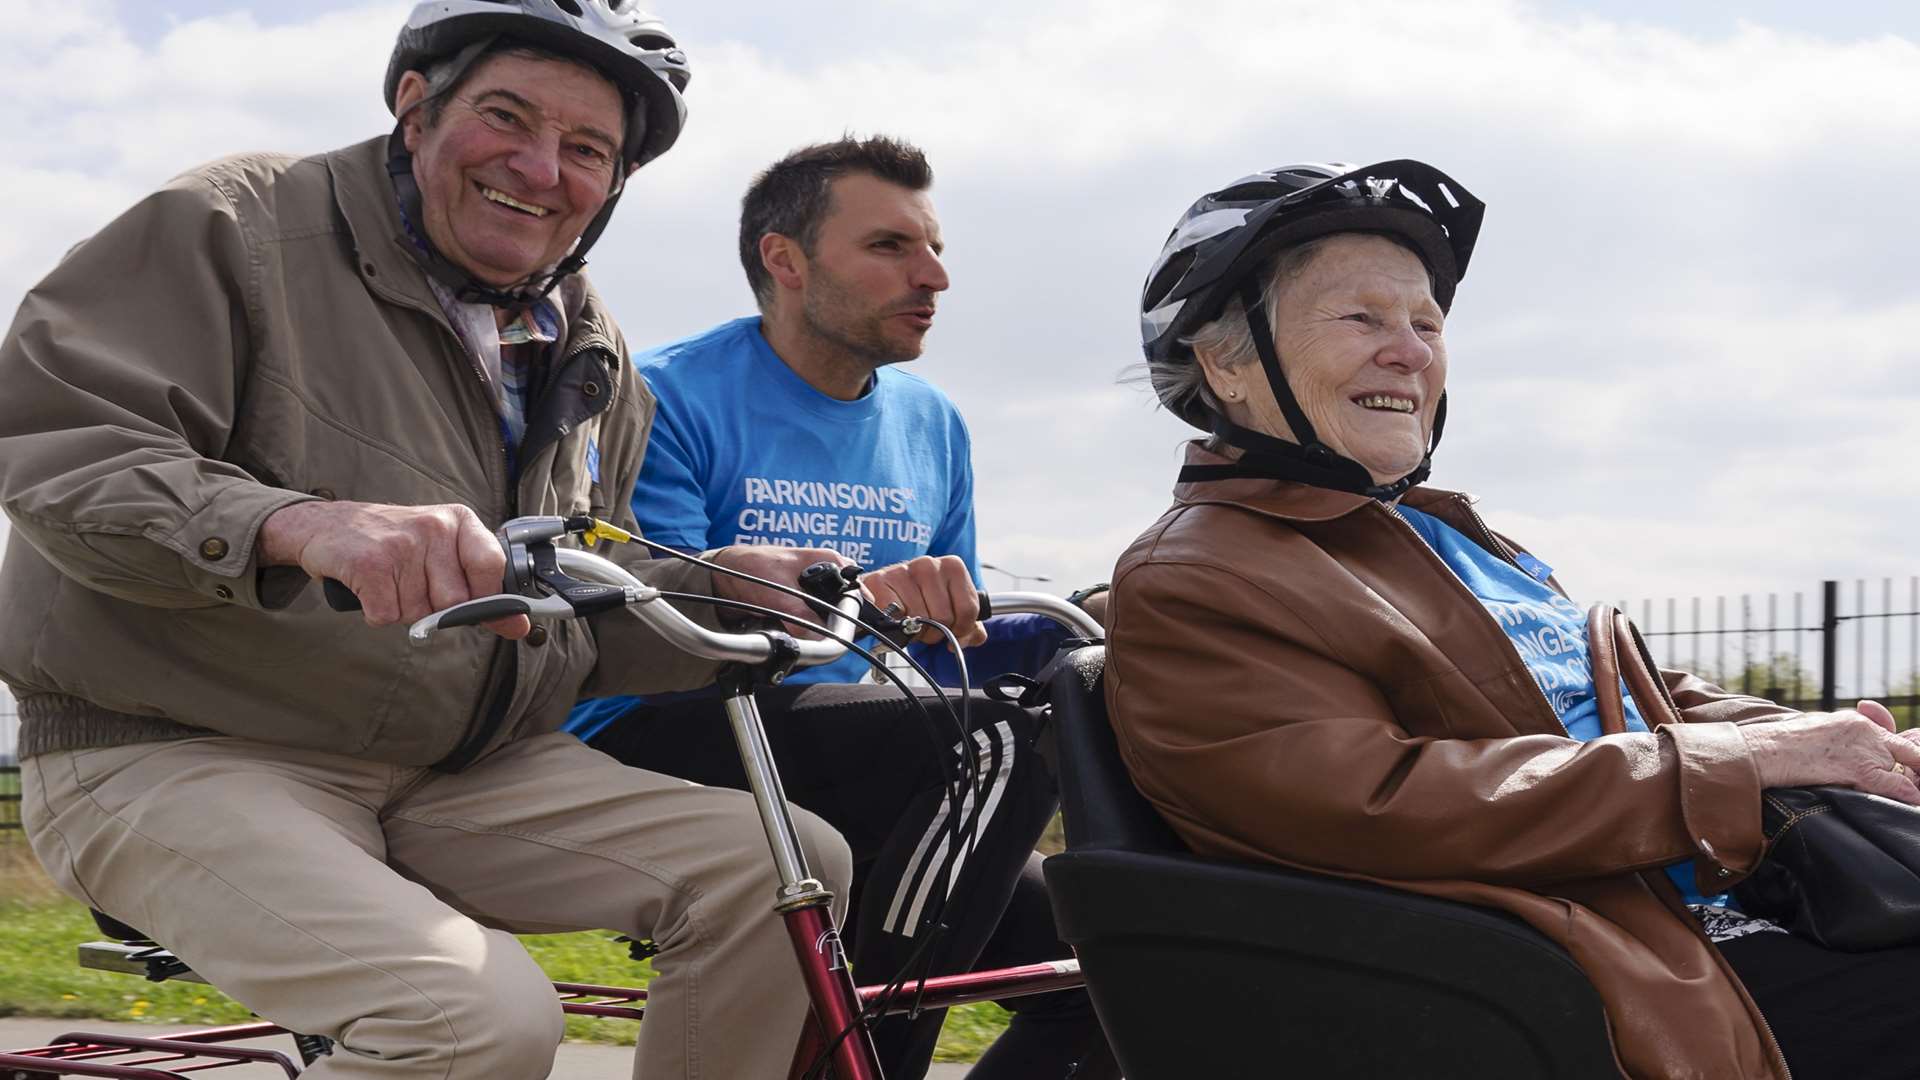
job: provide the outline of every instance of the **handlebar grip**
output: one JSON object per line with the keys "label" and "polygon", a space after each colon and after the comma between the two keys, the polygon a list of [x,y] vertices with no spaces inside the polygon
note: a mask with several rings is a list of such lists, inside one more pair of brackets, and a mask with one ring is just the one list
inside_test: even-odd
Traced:
{"label": "handlebar grip", "polygon": [[339,612],[351,612],[361,610],[362,605],[357,596],[342,581],[326,577],[323,581],[323,592],[328,606],[333,610]]}
{"label": "handlebar grip", "polygon": [[977,593],[979,610],[978,621],[983,622],[992,617],[992,609],[991,598],[987,592],[982,591]]}
{"label": "handlebar grip", "polygon": [[531,606],[525,598],[505,595],[484,598],[457,605],[443,614],[438,623],[440,629],[468,625],[476,625],[499,618],[531,614]]}

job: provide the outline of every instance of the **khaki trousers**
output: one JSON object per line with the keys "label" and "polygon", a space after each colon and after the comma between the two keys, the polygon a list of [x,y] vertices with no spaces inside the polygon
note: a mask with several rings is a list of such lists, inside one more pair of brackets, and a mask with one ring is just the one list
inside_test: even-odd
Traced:
{"label": "khaki trousers", "polygon": [[[23,763],[23,815],[35,852],[63,890],[153,935],[219,988],[277,1025],[337,1039],[336,1051],[303,1075],[318,1080],[532,1080],[549,1075],[563,1017],[548,979],[510,933],[607,929],[652,939],[661,946],[636,1058],[636,1075],[645,1079],[774,1080],[785,1075],[807,1004],[786,931],[771,910],[778,882],[751,797],[621,765],[566,734],[550,734],[511,743],[458,775],[385,765],[222,736],[42,755]],[[843,898],[851,875],[847,847],[819,818],[793,809],[814,874]]]}

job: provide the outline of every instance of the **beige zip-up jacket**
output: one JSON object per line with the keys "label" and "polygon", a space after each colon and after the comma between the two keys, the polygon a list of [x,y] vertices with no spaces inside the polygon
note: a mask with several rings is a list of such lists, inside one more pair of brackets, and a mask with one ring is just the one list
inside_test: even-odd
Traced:
{"label": "beige zip-up jacket", "polygon": [[[1388,507],[1361,496],[1271,480],[1235,479],[1178,484],[1173,507],[1121,556],[1112,582],[1106,691],[1120,750],[1138,787],[1195,851],[1351,877],[1513,913],[1565,948],[1601,994],[1622,1073],[1639,1078],[1786,1078],[1787,1068],[1761,1016],[1721,954],[1705,937],[1662,867],[1694,859],[1703,893],[1723,892],[1749,874],[1763,854],[1760,778],[1736,724],[1792,715],[1772,702],[1731,694],[1682,672],[1661,672],[1683,722],[1579,743],[1569,736],[1504,630],[1413,529]],[[1511,562],[1518,548],[1489,531],[1463,495],[1417,487],[1404,498]],[[1194,444],[1188,464],[1225,463]]]}
{"label": "beige zip-up jacket", "polygon": [[[582,277],[557,289],[568,327],[527,425],[518,484],[512,486],[491,394],[411,255],[378,139],[313,158],[255,154],[216,162],[180,177],[77,246],[25,298],[0,351],[0,505],[14,525],[0,578],[0,675],[20,701],[22,755],[218,732],[398,764],[461,767],[506,739],[555,729],[578,696],[688,689],[712,682],[714,667],[663,644],[626,611],[549,624],[519,645],[474,628],[442,633],[424,648],[408,645],[403,626],[372,630],[357,616],[332,612],[298,568],[261,568],[255,546],[262,520],[280,507],[310,499],[471,506],[491,528],[513,515],[590,513],[634,529],[629,504],[655,406],[611,318]],[[679,562],[647,562],[636,544],[609,551],[658,587],[710,593],[708,572]]]}

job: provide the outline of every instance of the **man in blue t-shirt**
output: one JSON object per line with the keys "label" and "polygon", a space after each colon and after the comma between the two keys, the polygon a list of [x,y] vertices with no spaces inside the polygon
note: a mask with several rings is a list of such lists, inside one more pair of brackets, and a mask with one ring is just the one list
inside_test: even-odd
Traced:
{"label": "man in blue t-shirt", "polygon": [[[761,314],[726,323],[635,357],[659,404],[632,506],[647,538],[692,552],[741,543],[829,549],[864,567],[888,567],[868,588],[873,601],[972,627],[977,582],[969,434],[956,408],[938,388],[894,365],[917,358],[948,283],[927,162],[917,147],[876,136],[803,147],[761,173],[743,200],[739,252]],[[853,963],[861,983],[884,983],[907,969],[938,974],[1063,958],[1032,847],[1059,803],[1051,771],[1034,751],[1035,718],[1023,708],[977,695],[969,699],[967,733],[932,699],[923,708],[887,686],[860,683],[866,664],[852,654],[836,664],[798,672],[758,696],[788,796],[838,827],[853,848],[857,869],[849,919]],[[582,702],[567,726],[589,744],[629,764],[709,784],[746,785],[719,698],[711,694]],[[1073,991],[1010,1000],[1016,1018],[971,1076],[1118,1076],[1084,993]],[[887,1076],[923,1076],[943,1018],[934,1010],[915,1019],[892,1016],[873,1029]],[[969,762],[978,770],[972,785],[953,783]],[[917,958],[916,939],[938,933]]]}

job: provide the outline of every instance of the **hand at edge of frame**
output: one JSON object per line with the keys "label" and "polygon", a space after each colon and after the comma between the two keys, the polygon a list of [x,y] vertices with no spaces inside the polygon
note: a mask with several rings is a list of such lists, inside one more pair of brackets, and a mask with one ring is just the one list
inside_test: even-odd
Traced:
{"label": "hand at edge of frame", "polygon": [[1854,788],[1908,804],[1920,805],[1920,744],[1895,732],[1893,715],[1876,701],[1861,701],[1857,709],[1805,714],[1777,721],[1743,725],[1739,728],[1757,767],[1763,788],[1829,784]]}

